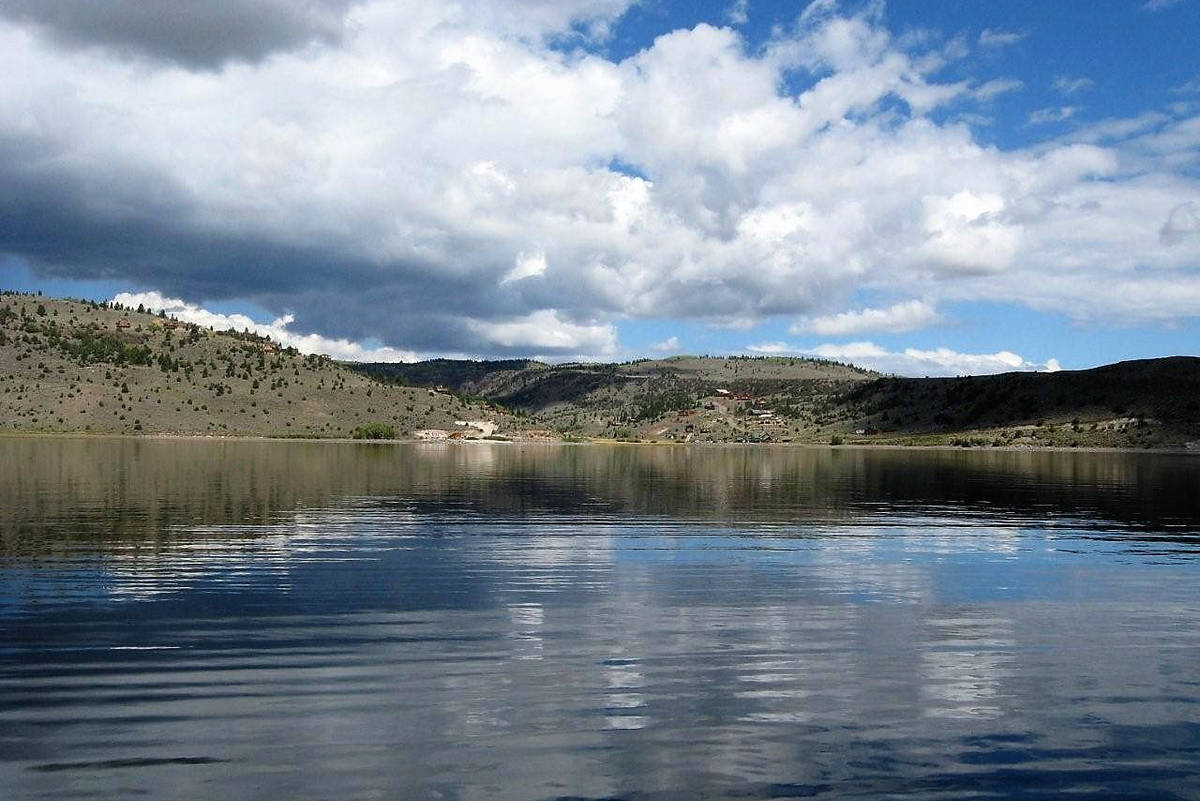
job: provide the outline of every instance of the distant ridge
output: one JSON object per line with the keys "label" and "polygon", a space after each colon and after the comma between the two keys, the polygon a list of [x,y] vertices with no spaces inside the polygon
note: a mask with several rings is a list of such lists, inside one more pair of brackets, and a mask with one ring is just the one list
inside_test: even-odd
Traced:
{"label": "distant ridge", "polygon": [[855,366],[817,360],[779,357],[680,357],[615,364],[549,365],[532,361],[472,361],[438,360],[413,364],[348,365],[380,379],[421,386],[440,386],[488,399],[533,416],[553,429],[573,436],[684,441],[821,442],[1029,447],[1184,447],[1200,445],[1200,357],[1185,356],[1129,361],[1085,370],[1048,373],[1021,372],[961,378],[908,378],[884,376]]}
{"label": "distant ridge", "polygon": [[[1054,444],[1115,444],[1125,446],[1155,446],[1190,443],[1200,439],[1200,357],[1177,356],[1127,361],[1084,370],[1047,373],[1020,372],[959,378],[884,378],[860,386],[845,396],[846,405],[856,411],[856,426],[923,436],[966,431],[1034,433],[1054,426]],[[1068,433],[1057,430],[1068,425]]]}

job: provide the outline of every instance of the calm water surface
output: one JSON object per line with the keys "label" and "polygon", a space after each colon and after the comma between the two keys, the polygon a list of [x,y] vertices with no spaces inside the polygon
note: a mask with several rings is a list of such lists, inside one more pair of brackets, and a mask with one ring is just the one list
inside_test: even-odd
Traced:
{"label": "calm water surface", "polygon": [[1200,458],[1188,455],[486,445],[413,445],[0,439],[0,787],[3,798],[357,799],[1200,798]]}

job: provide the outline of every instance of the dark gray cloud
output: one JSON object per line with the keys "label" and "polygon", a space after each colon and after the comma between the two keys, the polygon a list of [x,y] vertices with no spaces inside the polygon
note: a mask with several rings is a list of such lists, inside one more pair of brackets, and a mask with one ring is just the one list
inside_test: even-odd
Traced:
{"label": "dark gray cloud", "polygon": [[55,40],[70,46],[100,46],[130,56],[146,57],[179,64],[192,69],[214,69],[230,61],[257,62],[271,53],[295,49],[316,42],[335,42],[342,36],[347,8],[358,0],[105,0],[101,2],[80,2],[76,0],[0,0],[0,15],[21,23],[34,25]]}
{"label": "dark gray cloud", "polygon": [[[291,330],[357,340],[379,338],[421,351],[474,353],[494,356],[527,355],[530,348],[485,342],[466,319],[502,320],[528,311],[518,293],[498,291],[493,283],[476,284],[440,272],[436,265],[400,260],[376,261],[350,256],[334,245],[323,247],[271,239],[258,234],[235,235],[198,230],[191,220],[197,207],[184,188],[157,172],[94,165],[84,174],[57,165],[70,160],[46,142],[0,138],[0,241],[0,254],[12,254],[44,276],[67,280],[122,280],[132,289],[157,289],[167,296],[214,301],[248,298],[275,314],[293,313],[297,318]],[[466,241],[452,248],[471,260],[484,260],[479,244]],[[541,354],[572,353],[570,348],[543,347]]]}

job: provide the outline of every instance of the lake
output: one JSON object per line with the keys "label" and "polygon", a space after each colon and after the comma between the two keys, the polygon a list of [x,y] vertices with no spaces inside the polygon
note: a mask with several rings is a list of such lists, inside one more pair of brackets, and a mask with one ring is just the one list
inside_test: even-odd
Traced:
{"label": "lake", "polygon": [[1200,457],[1186,454],[489,444],[396,444],[0,438],[0,782],[4,798],[343,799],[503,799],[1052,798],[1197,799],[1200,786]]}

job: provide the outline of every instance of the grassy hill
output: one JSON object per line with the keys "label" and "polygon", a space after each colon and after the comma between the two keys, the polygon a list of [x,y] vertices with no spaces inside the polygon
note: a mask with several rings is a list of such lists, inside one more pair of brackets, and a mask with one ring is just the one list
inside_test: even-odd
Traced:
{"label": "grassy hill", "polygon": [[413,365],[360,365],[353,368],[384,379],[424,386],[441,385],[525,412],[549,428],[570,436],[679,441],[812,442],[1038,447],[1178,447],[1200,442],[1200,358],[1184,357],[1127,362],[1089,370],[937,379],[887,377],[852,366],[810,359],[685,356],[620,364],[569,364],[553,366],[531,361],[475,362],[441,360]]}
{"label": "grassy hill", "polygon": [[799,419],[787,432],[766,433],[761,421],[750,413],[750,400],[770,397],[786,405],[801,406],[808,411],[830,408],[850,389],[879,375],[854,366],[804,358],[681,356],[658,360],[642,360],[619,364],[565,364],[552,366],[536,362],[463,362],[447,360],[417,364],[373,364],[352,367],[376,377],[423,386],[439,385],[470,395],[477,395],[530,415],[553,430],[569,436],[688,441],[759,441],[812,438],[813,432]]}
{"label": "grassy hill", "polygon": [[[414,364],[342,364],[321,356],[306,356],[248,332],[220,332],[131,309],[16,293],[0,293],[0,432],[150,433],[306,437],[351,437],[373,428],[405,437],[432,430],[462,436],[598,438],[686,442],[780,442],[1039,446],[1200,447],[1200,358],[1184,357],[1126,362],[1089,370],[939,379],[890,378],[850,365],[804,358],[687,356],[613,364],[546,364],[530,360],[474,361],[438,359]],[[459,421],[494,423],[498,431],[459,425]]]}
{"label": "grassy hill", "polygon": [[485,420],[497,423],[501,434],[517,433],[527,425],[486,401],[470,402],[453,394],[381,383],[322,356],[306,356],[248,332],[219,332],[138,311],[82,301],[46,298],[26,294],[4,293],[0,295],[0,431],[25,432],[155,433],[270,436],[349,437],[372,422],[390,426],[400,436],[424,429],[467,431],[458,420]]}
{"label": "grassy hill", "polygon": [[801,406],[807,410],[832,408],[836,398],[879,374],[836,362],[782,357],[749,357],[675,356],[670,359],[629,361],[618,365],[546,365],[540,362],[468,362],[445,360],[408,365],[360,365],[353,368],[377,378],[424,386],[442,386],[525,412],[549,428],[565,435],[621,439],[650,439],[684,441],[773,441],[813,438],[813,432],[799,419],[785,432],[770,433],[759,418],[750,414],[750,399],[770,397],[784,405]]}

